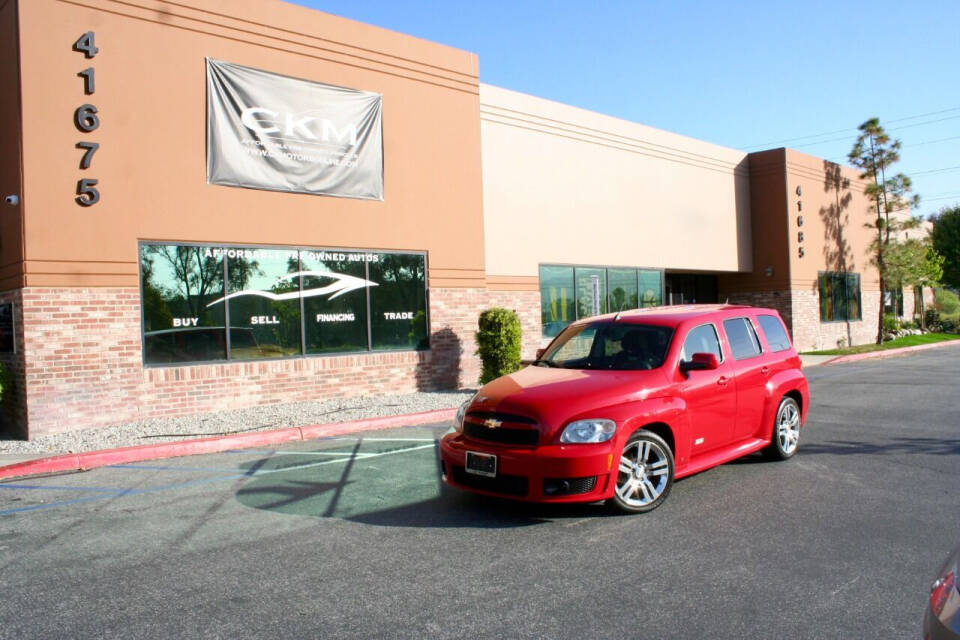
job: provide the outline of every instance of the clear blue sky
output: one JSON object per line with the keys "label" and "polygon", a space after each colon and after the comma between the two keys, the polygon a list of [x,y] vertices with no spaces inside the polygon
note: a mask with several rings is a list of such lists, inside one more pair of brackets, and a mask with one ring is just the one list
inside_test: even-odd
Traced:
{"label": "clear blue sky", "polygon": [[789,2],[718,0],[635,1],[505,0],[294,0],[298,4],[478,53],[482,82],[562,102],[746,151],[783,146],[844,163],[860,123],[875,115],[903,145],[899,170],[912,177],[923,202],[918,213],[925,216],[960,200],[960,0]]}

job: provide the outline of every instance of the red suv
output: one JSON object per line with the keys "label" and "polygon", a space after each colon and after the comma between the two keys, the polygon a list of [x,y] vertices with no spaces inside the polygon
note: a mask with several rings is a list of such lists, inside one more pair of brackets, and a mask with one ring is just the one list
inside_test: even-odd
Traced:
{"label": "red suv", "polygon": [[576,322],[560,333],[529,367],[490,382],[458,410],[454,430],[441,440],[441,471],[447,484],[479,493],[539,502],[587,502],[607,500],[624,512],[644,512],[656,508],[668,497],[673,481],[763,449],[775,459],[788,459],[796,452],[809,403],[808,387],[798,355],[776,310],[723,304],[653,308],[594,317]]}

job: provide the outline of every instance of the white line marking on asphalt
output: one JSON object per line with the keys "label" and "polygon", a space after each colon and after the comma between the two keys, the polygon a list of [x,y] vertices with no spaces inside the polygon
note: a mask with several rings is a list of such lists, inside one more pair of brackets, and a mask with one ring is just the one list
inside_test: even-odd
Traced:
{"label": "white line marking on asphalt", "polygon": [[[346,462],[351,459],[349,457],[332,460],[327,460],[320,462],[292,466],[279,469],[270,469],[256,472],[247,477],[257,477],[261,475],[284,472]],[[368,459],[401,453],[433,448],[433,444],[426,445],[367,455],[362,459]]]}

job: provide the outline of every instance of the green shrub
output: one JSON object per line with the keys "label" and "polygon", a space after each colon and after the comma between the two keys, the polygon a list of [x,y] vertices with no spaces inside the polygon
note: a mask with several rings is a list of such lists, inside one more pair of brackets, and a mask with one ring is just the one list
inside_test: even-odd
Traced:
{"label": "green shrub", "polygon": [[928,331],[939,331],[940,323],[940,313],[934,308],[928,308],[925,312],[925,324]]}
{"label": "green shrub", "polygon": [[520,321],[515,312],[502,308],[491,308],[481,313],[478,323],[479,329],[475,335],[478,348],[477,354],[481,357],[482,367],[480,383],[484,384],[501,376],[517,371],[520,367],[520,359],[522,330]]}
{"label": "green shrub", "polygon": [[884,314],[884,332],[894,332],[900,330],[900,324],[899,320],[896,316],[889,314]]}
{"label": "green shrub", "polygon": [[911,320],[906,320],[901,322],[901,329],[908,330],[914,330],[920,328],[918,322]]}
{"label": "green shrub", "polygon": [[960,314],[960,298],[952,291],[945,289],[939,289],[935,291],[935,306],[941,315],[952,316]]}

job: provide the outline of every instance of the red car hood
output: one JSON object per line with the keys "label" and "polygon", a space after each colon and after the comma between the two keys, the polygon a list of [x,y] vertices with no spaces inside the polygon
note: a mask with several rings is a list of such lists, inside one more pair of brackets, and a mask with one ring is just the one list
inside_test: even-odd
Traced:
{"label": "red car hood", "polygon": [[[499,378],[482,387],[469,411],[490,411],[520,415],[535,419],[546,431],[551,432],[575,417],[604,417],[602,410],[608,406],[646,399],[667,384],[660,370],[621,371],[569,369],[529,366],[519,371]],[[597,415],[582,415],[586,412]]]}

